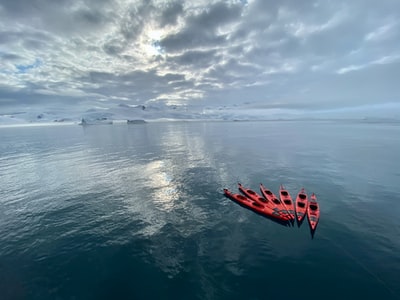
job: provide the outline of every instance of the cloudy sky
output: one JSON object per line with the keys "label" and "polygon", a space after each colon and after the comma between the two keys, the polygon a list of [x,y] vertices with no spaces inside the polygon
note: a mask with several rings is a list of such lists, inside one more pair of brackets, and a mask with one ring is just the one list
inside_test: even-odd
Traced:
{"label": "cloudy sky", "polygon": [[400,0],[309,1],[287,0],[278,1],[256,0],[209,1],[129,0],[0,0],[0,113],[35,108],[73,110],[111,107],[123,103],[130,105],[140,104],[149,105],[153,104],[190,105],[209,107],[244,105],[254,109],[291,109],[305,111],[386,107],[399,110],[400,96]]}

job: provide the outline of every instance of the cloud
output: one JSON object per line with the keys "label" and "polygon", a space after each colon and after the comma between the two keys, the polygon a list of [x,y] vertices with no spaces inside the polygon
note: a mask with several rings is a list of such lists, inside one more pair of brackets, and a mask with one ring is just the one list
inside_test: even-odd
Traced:
{"label": "cloud", "polygon": [[400,54],[397,54],[393,55],[388,55],[359,65],[352,65],[345,67],[341,68],[336,72],[339,74],[344,74],[349,72],[361,70],[365,68],[367,68],[374,65],[380,65],[391,64],[400,60]]}
{"label": "cloud", "polygon": [[390,76],[398,75],[395,70],[400,58],[400,2],[391,0],[376,1],[297,1],[293,0],[275,1],[249,0],[211,1],[125,0],[99,1],[91,0],[69,1],[31,0],[5,0],[0,3],[0,108],[16,106],[43,107],[57,105],[66,109],[72,104],[83,110],[99,105],[111,108],[121,101],[131,105],[161,102],[168,104],[215,106],[252,103],[257,107],[323,109],[397,101],[398,89]]}
{"label": "cloud", "polygon": [[381,42],[385,40],[390,38],[391,36],[396,34],[398,31],[398,24],[397,20],[392,22],[388,23],[381,26],[365,35],[365,39],[366,41],[377,42]]}
{"label": "cloud", "polygon": [[183,6],[181,3],[177,2],[171,2],[166,4],[164,9],[161,13],[159,22],[161,27],[164,27],[170,25],[176,25],[179,15],[180,17],[183,13]]}

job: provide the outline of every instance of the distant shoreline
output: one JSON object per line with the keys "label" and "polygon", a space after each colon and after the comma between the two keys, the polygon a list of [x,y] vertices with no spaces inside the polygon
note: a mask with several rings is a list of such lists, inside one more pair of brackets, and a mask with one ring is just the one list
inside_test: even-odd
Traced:
{"label": "distant shoreline", "polygon": [[[137,123],[128,123],[127,120],[112,120],[114,124],[90,124],[90,126],[95,126],[106,125],[110,126],[115,125],[144,125],[148,123],[155,123],[168,122],[172,123],[179,122],[233,122],[237,123],[244,122],[314,122],[327,122],[350,123],[377,124],[400,124],[400,120],[396,119],[381,119],[377,118],[357,119],[349,119],[331,118],[323,119],[309,118],[287,119],[282,118],[280,119],[180,119],[164,118],[155,119],[143,120],[143,122]],[[80,125],[79,121],[74,121],[58,122],[54,121],[52,122],[25,122],[27,123],[0,124],[0,128],[7,128],[30,127],[53,126],[71,126]]]}

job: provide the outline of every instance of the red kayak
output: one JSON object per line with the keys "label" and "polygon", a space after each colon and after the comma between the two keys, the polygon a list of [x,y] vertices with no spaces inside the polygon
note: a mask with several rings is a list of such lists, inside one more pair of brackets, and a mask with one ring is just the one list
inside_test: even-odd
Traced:
{"label": "red kayak", "polygon": [[290,219],[290,216],[288,212],[283,204],[276,196],[272,191],[268,189],[261,183],[260,184],[260,190],[264,198],[268,200],[274,204],[277,209],[282,213],[280,214],[287,215]]}
{"label": "red kayak", "polygon": [[304,188],[302,188],[298,194],[296,198],[295,208],[296,210],[296,216],[297,220],[299,223],[303,221],[304,217],[306,216],[308,205],[308,197],[306,193]]}
{"label": "red kayak", "polygon": [[260,195],[254,191],[250,189],[248,189],[242,186],[241,183],[238,183],[238,187],[239,191],[245,195],[247,197],[264,205],[266,205],[272,208],[273,208],[272,206],[267,199],[264,198]]}
{"label": "red kayak", "polygon": [[279,213],[285,220],[289,220],[290,218],[285,211],[281,211],[272,201],[263,197],[254,191],[250,189],[244,187],[239,183],[238,182],[238,187],[239,191],[245,195],[247,197],[255,201],[259,202],[259,203],[268,207],[274,211]]}
{"label": "red kayak", "polygon": [[280,187],[279,193],[281,202],[283,203],[290,216],[290,217],[293,221],[295,218],[295,210],[292,199],[289,193],[284,187],[282,184]]}
{"label": "red kayak", "polygon": [[309,224],[312,230],[316,230],[315,229],[318,223],[320,215],[319,205],[318,205],[316,196],[313,192],[310,199],[310,200],[308,203],[307,217],[308,217]]}
{"label": "red kayak", "polygon": [[232,200],[245,207],[253,211],[265,216],[274,218],[280,221],[286,222],[288,220],[284,218],[276,211],[275,211],[268,207],[258,202],[248,198],[240,194],[233,193],[228,190],[229,189],[224,189],[224,195]]}

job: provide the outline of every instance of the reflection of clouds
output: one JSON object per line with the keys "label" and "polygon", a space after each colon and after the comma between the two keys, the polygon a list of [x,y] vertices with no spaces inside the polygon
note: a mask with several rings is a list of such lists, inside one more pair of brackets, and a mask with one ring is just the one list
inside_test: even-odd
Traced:
{"label": "reflection of clouds", "polygon": [[155,203],[163,210],[167,211],[171,211],[174,207],[174,203],[179,197],[179,191],[176,185],[172,179],[173,175],[168,167],[167,168],[168,163],[164,161],[160,160],[156,160],[146,164],[144,168],[144,177],[148,179],[145,184],[151,189],[152,198]]}
{"label": "reflection of clouds", "polygon": [[205,165],[203,164],[209,165],[210,164],[208,152],[206,150],[206,146],[204,136],[199,134],[199,128],[193,127],[200,124],[186,124],[182,126],[177,126],[175,125],[171,127],[171,125],[167,126],[168,131],[164,134],[162,140],[161,140],[164,151],[180,152],[180,155],[175,158],[184,159],[185,164],[186,168],[196,166],[200,164]]}
{"label": "reflection of clouds", "polygon": [[[86,128],[83,135],[79,135],[68,148],[64,146],[44,155],[39,153],[14,159],[15,164],[9,166],[5,163],[2,167],[7,169],[5,182],[19,186],[7,186],[6,191],[12,191],[16,201],[26,198],[26,187],[30,188],[29,195],[40,186],[45,188],[46,196],[38,194],[43,192],[38,189],[37,203],[29,202],[31,211],[39,208],[39,204],[44,209],[53,209],[57,212],[61,206],[78,207],[81,211],[74,211],[85,219],[85,225],[72,228],[94,235],[108,244],[122,244],[142,239],[150,242],[150,246],[141,250],[144,256],[148,255],[168,277],[175,277],[187,271],[187,261],[194,259],[198,260],[198,271],[207,274],[209,267],[203,267],[202,260],[211,252],[216,253],[218,258],[226,255],[233,273],[241,274],[240,266],[236,265],[239,243],[231,241],[218,240],[218,245],[210,241],[209,233],[219,228],[223,213],[215,209],[210,196],[215,194],[223,175],[229,178],[228,172],[229,164],[219,159],[218,152],[224,150],[222,142],[208,139],[209,124],[147,124],[146,128],[117,126]],[[225,245],[228,249],[225,254],[221,253],[221,245]],[[200,259],[191,257],[189,253],[201,255]],[[203,288],[207,289],[209,281],[204,279]],[[24,188],[21,194],[14,192],[20,188]],[[213,199],[222,207],[218,199]],[[80,127],[75,130],[80,133]],[[23,178],[24,182],[16,179]]]}
{"label": "reflection of clouds", "polygon": [[181,165],[177,178],[179,178],[192,170],[203,167],[212,168],[214,178],[205,178],[199,177],[197,181],[207,182],[211,181],[218,182],[227,182],[230,177],[228,167],[225,160],[219,159],[218,155],[230,150],[223,145],[219,139],[212,139],[214,127],[213,124],[197,123],[192,123],[182,123],[178,126],[175,124],[167,124],[163,133],[161,141],[165,155],[170,156],[175,167]]}
{"label": "reflection of clouds", "polygon": [[[202,236],[201,232],[214,227],[220,220],[213,210],[207,208],[209,204],[208,199],[209,185],[219,181],[215,176],[215,158],[209,151],[207,143],[202,132],[202,128],[198,128],[199,124],[184,124],[165,124],[157,142],[160,146],[159,151],[154,156],[158,158],[143,165],[143,176],[148,179],[144,184],[152,203],[156,206],[158,221],[159,225],[164,224],[162,227],[158,227],[158,231],[152,231],[152,240],[151,255],[157,265],[169,278],[173,278],[186,271],[187,261],[195,259],[188,256],[188,248],[193,248],[191,253],[196,253],[198,247],[207,247],[208,237]],[[154,224],[148,226],[154,228]],[[202,268],[200,263],[198,268]]]}

